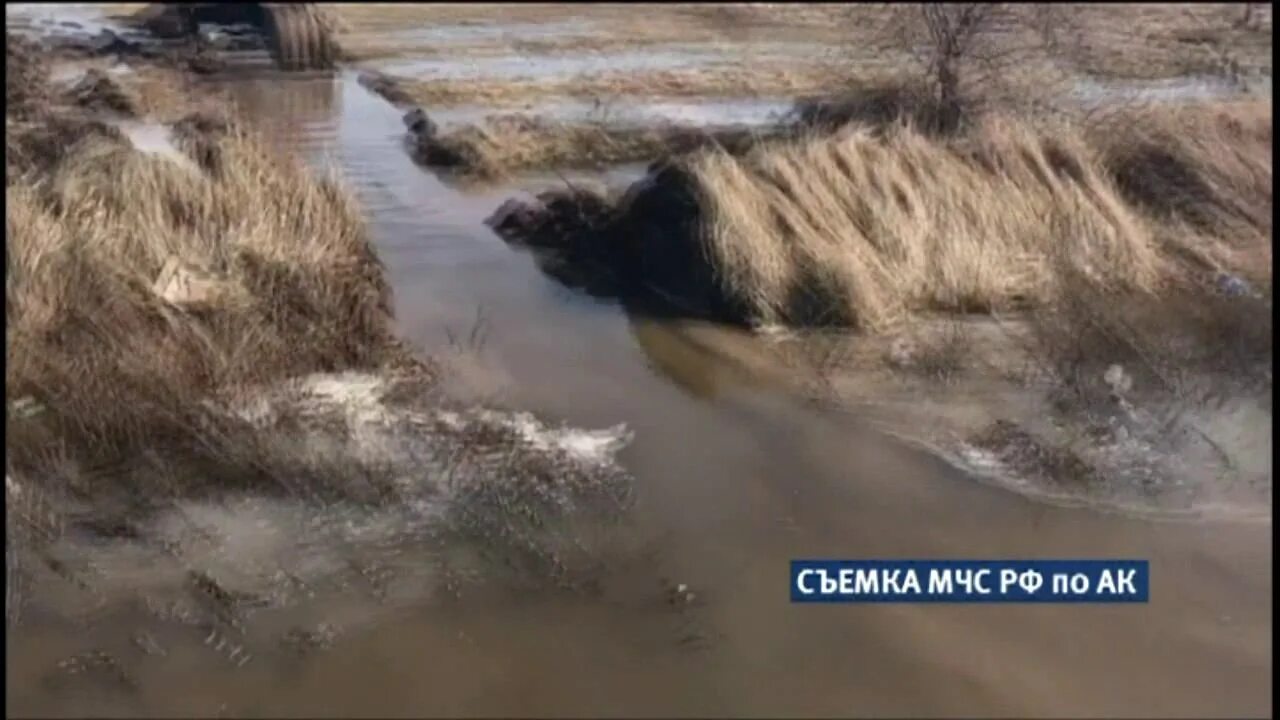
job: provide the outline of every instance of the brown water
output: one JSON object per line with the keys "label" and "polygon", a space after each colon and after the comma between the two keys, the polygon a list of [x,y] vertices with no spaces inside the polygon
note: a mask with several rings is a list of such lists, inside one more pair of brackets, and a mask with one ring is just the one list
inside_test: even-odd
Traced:
{"label": "brown water", "polygon": [[[9,633],[7,712],[18,715],[129,714],[392,716],[423,715],[885,715],[1184,716],[1269,714],[1271,705],[1271,523],[1159,523],[1043,506],[974,481],[934,458],[900,447],[851,417],[815,409],[681,342],[682,326],[630,317],[620,307],[567,291],[539,272],[531,256],[510,250],[481,222],[514,188],[461,194],[413,164],[402,149],[399,114],[348,77],[285,81],[266,76],[232,85],[238,98],[285,144],[341,171],[366,206],[376,241],[394,286],[401,331],[429,352],[442,348],[448,331],[465,334],[479,313],[488,328],[483,354],[494,369],[503,403],[588,428],[626,423],[636,437],[619,458],[637,477],[636,532],[651,545],[644,559],[621,562],[598,597],[490,592],[455,603],[404,602],[339,635],[331,649],[296,659],[261,657],[241,667],[193,650],[136,659],[137,690],[130,693],[84,685],[57,688],[42,681],[52,664],[66,654],[128,636],[128,618],[91,627],[29,622]],[[1139,557],[1151,560],[1151,603],[1127,606],[791,606],[787,562],[798,557]],[[698,599],[673,605],[663,599],[662,580],[688,584]]]}

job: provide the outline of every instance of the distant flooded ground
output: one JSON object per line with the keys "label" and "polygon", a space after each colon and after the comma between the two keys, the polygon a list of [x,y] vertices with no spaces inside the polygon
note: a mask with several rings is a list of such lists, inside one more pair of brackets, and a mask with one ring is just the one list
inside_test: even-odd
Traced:
{"label": "distant flooded ground", "polygon": [[[394,289],[400,330],[425,352],[449,352],[452,337],[480,337],[472,390],[501,404],[590,429],[624,424],[634,437],[618,458],[637,478],[638,508],[627,532],[644,551],[620,555],[595,595],[490,588],[458,599],[419,579],[412,545],[371,555],[402,575],[395,603],[373,593],[349,592],[265,617],[241,643],[259,648],[250,660],[188,628],[147,635],[163,652],[137,639],[145,623],[123,596],[88,600],[65,588],[32,600],[27,616],[7,634],[7,712],[16,715],[582,715],[820,715],[1183,716],[1268,714],[1271,700],[1271,521],[1156,522],[1041,504],[981,483],[935,458],[888,439],[863,418],[821,409],[689,339],[694,325],[633,316],[617,305],[567,290],[538,270],[534,258],[502,243],[482,222],[506,197],[564,182],[556,177],[531,177],[479,192],[461,192],[413,163],[403,149],[400,113],[343,72],[331,77],[292,78],[269,73],[219,82],[276,141],[341,174],[362,202]],[[1143,558],[1151,561],[1151,603],[1131,606],[792,606],[788,600],[787,563],[796,558]],[[376,538],[351,529],[395,521],[244,498],[187,508],[186,516],[225,540],[210,552],[227,560],[314,563],[367,555]],[[71,547],[79,562],[144,586],[149,574],[145,556],[117,548]],[[66,658],[105,648],[128,665],[130,683],[106,681],[101,673],[52,672]],[[307,628],[305,653],[266,642],[289,627]],[[165,152],[164,133],[136,127],[129,134],[140,147]],[[346,529],[285,545],[281,541],[330,523]],[[626,167],[603,180],[623,184],[642,170]]]}

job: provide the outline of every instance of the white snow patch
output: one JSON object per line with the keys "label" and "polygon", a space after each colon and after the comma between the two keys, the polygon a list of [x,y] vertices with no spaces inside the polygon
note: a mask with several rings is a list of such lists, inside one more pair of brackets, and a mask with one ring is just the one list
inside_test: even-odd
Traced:
{"label": "white snow patch", "polygon": [[496,421],[514,430],[535,449],[545,451],[560,450],[576,460],[588,464],[601,465],[611,462],[615,454],[633,439],[633,433],[622,423],[609,428],[597,430],[586,430],[574,428],[551,428],[541,422],[529,413],[520,412],[507,415],[486,411],[482,418]]}

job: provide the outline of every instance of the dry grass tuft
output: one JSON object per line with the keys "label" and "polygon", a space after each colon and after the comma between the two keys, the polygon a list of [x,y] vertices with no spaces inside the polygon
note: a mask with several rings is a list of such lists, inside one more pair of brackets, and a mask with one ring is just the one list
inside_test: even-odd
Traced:
{"label": "dry grass tuft", "polygon": [[379,367],[400,358],[389,330],[389,293],[356,205],[334,180],[315,180],[303,166],[272,155],[250,135],[233,128],[222,136],[204,138],[221,162],[201,166],[137,152],[127,145],[86,139],[43,172],[23,175],[6,186],[7,398],[29,398],[42,412],[12,427],[7,442],[10,466],[31,468],[47,462],[51,451],[92,466],[129,456],[143,445],[223,460],[237,456],[205,402],[230,389],[314,372]]}
{"label": "dry grass tuft", "polygon": [[1080,138],[1069,131],[1039,131],[1017,122],[992,119],[961,140],[941,142],[907,126],[892,126],[882,133],[852,126],[830,137],[813,137],[763,146],[741,158],[709,151],[688,161],[703,201],[703,239],[723,290],[741,300],[759,322],[850,324],[866,330],[885,329],[916,310],[983,311],[1038,301],[1052,272],[1051,255],[1065,249],[1096,284],[1152,291],[1163,273],[1160,252],[1149,228],[1120,199]]}
{"label": "dry grass tuft", "polygon": [[18,118],[27,117],[37,110],[47,99],[48,68],[37,46],[29,40],[6,32],[6,116]]}

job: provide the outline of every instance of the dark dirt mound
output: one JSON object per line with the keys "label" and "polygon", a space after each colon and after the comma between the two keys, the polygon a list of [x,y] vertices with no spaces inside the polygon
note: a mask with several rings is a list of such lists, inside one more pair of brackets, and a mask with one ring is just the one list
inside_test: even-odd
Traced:
{"label": "dark dirt mound", "polygon": [[438,126],[426,113],[422,108],[414,108],[403,117],[403,120],[410,133],[414,136],[419,138],[424,136],[429,137],[435,136],[438,131]]}
{"label": "dark dirt mound", "polygon": [[742,323],[747,315],[721,289],[702,245],[703,221],[694,178],[677,162],[656,163],[648,176],[633,185],[613,204],[596,193],[573,188],[545,193],[532,204],[511,199],[487,221],[506,242],[539,250],[543,269],[562,283],[600,295],[607,295],[642,304],[649,310]]}
{"label": "dark dirt mound", "polygon": [[603,195],[591,189],[571,188],[541,194],[532,203],[514,199],[505,202],[487,221],[499,236],[511,243],[542,251],[539,258],[543,270],[564,284],[600,296],[615,296],[621,293],[620,280],[615,274],[622,261],[616,256],[621,246],[607,240],[604,235],[614,222],[615,210],[611,202]]}

